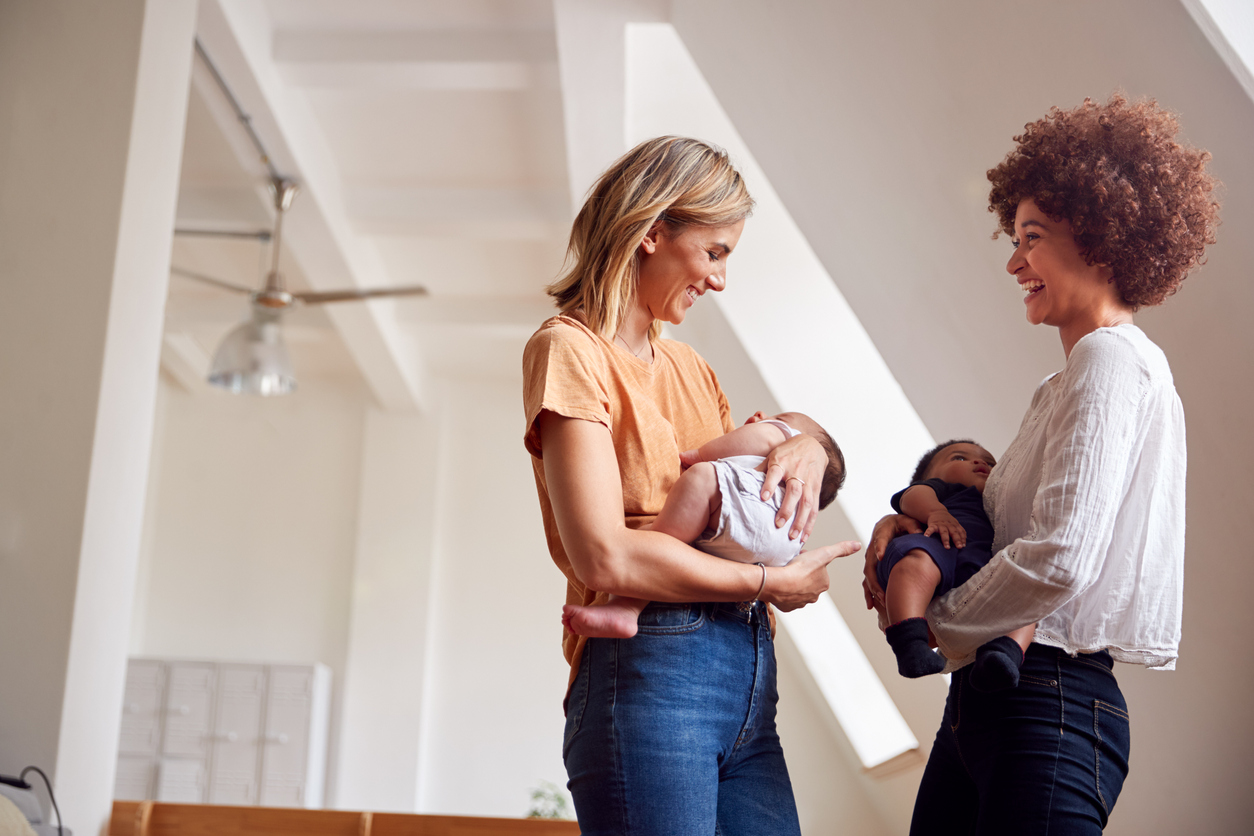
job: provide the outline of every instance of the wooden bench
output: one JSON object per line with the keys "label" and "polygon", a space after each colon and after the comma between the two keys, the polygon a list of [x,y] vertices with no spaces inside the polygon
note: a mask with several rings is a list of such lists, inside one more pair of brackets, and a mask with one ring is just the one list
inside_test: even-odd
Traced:
{"label": "wooden bench", "polygon": [[576,821],[423,815],[278,808],[177,804],[150,802],[114,801],[108,836],[577,836],[580,832]]}

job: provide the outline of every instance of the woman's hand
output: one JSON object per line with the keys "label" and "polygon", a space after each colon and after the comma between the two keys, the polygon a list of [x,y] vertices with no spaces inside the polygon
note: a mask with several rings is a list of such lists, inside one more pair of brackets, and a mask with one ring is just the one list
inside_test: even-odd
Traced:
{"label": "woman's hand", "polygon": [[808,539],[816,522],[818,510],[818,498],[828,461],[827,455],[820,443],[812,436],[800,434],[776,446],[767,457],[762,499],[768,500],[782,481],[786,489],[775,522],[777,529],[792,520],[789,537],[804,542]]}
{"label": "woman's hand", "polygon": [[836,558],[851,555],[861,549],[861,543],[854,541],[846,541],[837,544],[802,552],[786,566],[767,569],[765,585],[758,597],[783,611],[790,611],[817,601],[819,596],[828,589],[830,583],[827,571],[827,565]]}
{"label": "woman's hand", "polygon": [[889,542],[896,536],[909,533],[922,533],[923,528],[915,519],[907,515],[893,514],[884,517],[875,525],[871,540],[866,549],[863,584],[865,601],[868,609],[877,609],[881,611],[881,625],[884,626],[884,592],[877,579],[876,568]]}
{"label": "woman's hand", "polygon": [[875,608],[877,615],[877,624],[881,632],[885,632],[889,624],[885,603],[882,594],[877,599],[871,592],[865,577],[862,583],[865,597],[867,601],[868,609]]}

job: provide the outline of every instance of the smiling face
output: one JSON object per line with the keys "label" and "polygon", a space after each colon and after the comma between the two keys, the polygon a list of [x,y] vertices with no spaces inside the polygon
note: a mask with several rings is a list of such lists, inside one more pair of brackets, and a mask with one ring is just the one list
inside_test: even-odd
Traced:
{"label": "smiling face", "polygon": [[1024,199],[1019,203],[1015,221],[1014,251],[1006,268],[1016,279],[1024,293],[1027,320],[1033,324],[1045,324],[1060,328],[1065,346],[1069,347],[1082,335],[1108,324],[1112,313],[1130,316],[1130,311],[1119,297],[1117,287],[1110,282],[1110,270],[1104,266],[1087,264],[1067,220],[1053,220],[1038,208],[1032,199]]}
{"label": "smiling face", "polygon": [[689,308],[708,290],[720,291],[725,287],[726,263],[739,240],[745,224],[743,220],[731,225],[713,227],[691,226],[671,231],[663,224],[656,224],[641,243],[639,251],[639,278],[636,295],[637,307],[651,319],[677,324],[683,321]]}
{"label": "smiling face", "polygon": [[943,481],[977,488],[982,494],[991,469],[997,464],[992,454],[978,445],[963,442],[947,446],[936,453],[925,475],[928,478],[937,478]]}

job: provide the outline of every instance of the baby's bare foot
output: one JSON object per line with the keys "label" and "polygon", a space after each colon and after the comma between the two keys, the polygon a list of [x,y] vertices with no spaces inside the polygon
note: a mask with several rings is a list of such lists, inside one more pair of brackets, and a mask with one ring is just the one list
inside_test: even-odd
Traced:
{"label": "baby's bare foot", "polygon": [[613,603],[593,606],[564,605],[563,610],[562,621],[569,632],[588,637],[621,638],[631,638],[637,633],[637,613],[635,609]]}

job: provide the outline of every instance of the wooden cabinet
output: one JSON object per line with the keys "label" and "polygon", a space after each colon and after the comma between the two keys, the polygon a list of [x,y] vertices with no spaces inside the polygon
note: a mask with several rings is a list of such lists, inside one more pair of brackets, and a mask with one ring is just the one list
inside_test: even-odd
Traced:
{"label": "wooden cabinet", "polygon": [[240,664],[136,658],[130,660],[122,715],[115,798],[201,804],[254,805],[321,808],[325,774],[331,674],[325,665]]}

